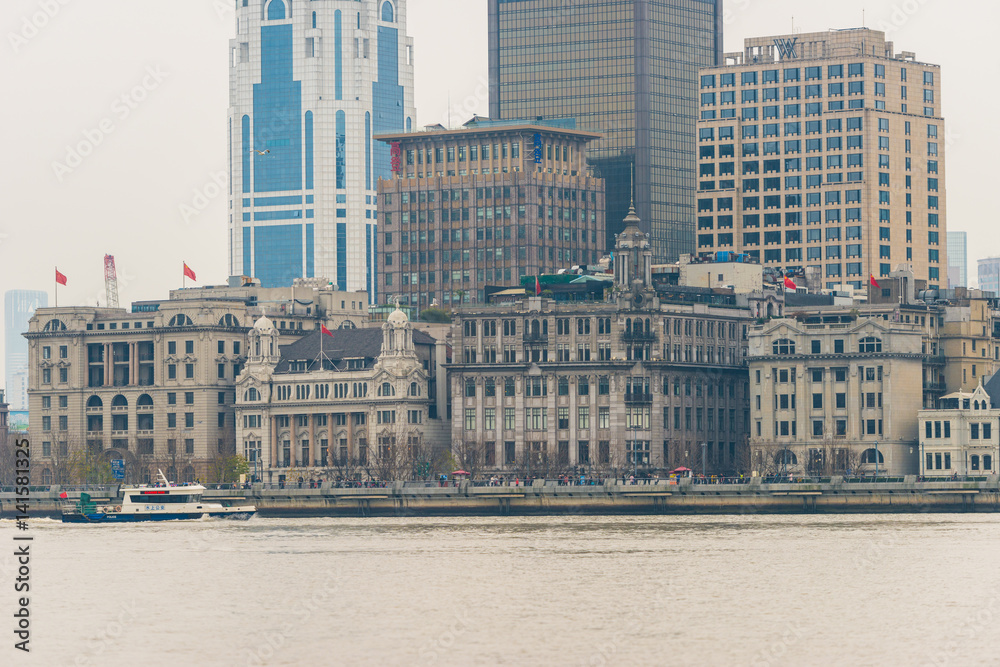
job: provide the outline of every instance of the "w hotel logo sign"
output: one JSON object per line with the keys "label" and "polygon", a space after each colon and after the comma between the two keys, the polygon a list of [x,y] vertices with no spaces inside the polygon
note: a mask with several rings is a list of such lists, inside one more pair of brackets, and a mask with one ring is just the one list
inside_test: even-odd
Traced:
{"label": "w hotel logo sign", "polygon": [[790,39],[775,39],[774,44],[778,51],[779,57],[781,59],[797,58],[796,46],[797,44],[797,38]]}

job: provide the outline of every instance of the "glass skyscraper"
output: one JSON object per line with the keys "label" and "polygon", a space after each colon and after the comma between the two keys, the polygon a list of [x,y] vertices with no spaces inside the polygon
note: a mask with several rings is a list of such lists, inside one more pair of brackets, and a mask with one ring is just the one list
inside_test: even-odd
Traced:
{"label": "glass skyscraper", "polygon": [[230,225],[230,273],[258,277],[264,287],[288,286],[298,277],[327,277],[342,291],[367,290],[373,302],[377,285],[376,198],[378,177],[391,177],[390,147],[373,139],[374,134],[411,129],[415,114],[413,95],[413,44],[406,34],[406,0],[237,0],[236,37],[231,43],[229,131],[231,188]]}
{"label": "glass skyscraper", "polygon": [[23,411],[28,409],[27,391],[28,377],[28,341],[21,335],[28,330],[28,323],[36,309],[47,307],[47,292],[28,290],[8,290],[4,296],[5,374],[7,401],[12,411]]}
{"label": "glass skyscraper", "polygon": [[635,206],[646,230],[650,235],[656,261],[671,261],[695,248],[696,136],[698,69],[719,64],[722,53],[722,0],[489,0],[490,116],[495,119],[576,118],[578,129],[601,133],[603,138],[590,144],[588,161],[606,182],[607,249],[611,249],[628,211],[633,171]]}

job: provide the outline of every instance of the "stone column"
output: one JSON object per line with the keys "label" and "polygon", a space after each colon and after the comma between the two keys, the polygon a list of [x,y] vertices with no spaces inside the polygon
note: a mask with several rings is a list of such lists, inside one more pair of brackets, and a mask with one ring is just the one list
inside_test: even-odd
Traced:
{"label": "stone column", "polygon": [[104,369],[105,379],[104,386],[113,386],[112,367],[112,345],[109,343],[104,343]]}
{"label": "stone column", "polygon": [[129,386],[135,386],[138,384],[137,379],[137,374],[136,343],[132,342],[129,345],[129,357],[130,361],[129,366]]}
{"label": "stone column", "polygon": [[[339,443],[335,443],[332,437],[334,421],[333,418],[333,413],[327,413],[327,421],[328,448],[326,464],[332,467],[335,456],[334,451],[335,446],[339,448]],[[339,456],[339,449],[337,454]]]}
{"label": "stone column", "polygon": [[272,468],[277,467],[279,461],[278,456],[277,433],[277,426],[276,415],[271,414],[270,417],[270,453],[271,451],[270,465]]}
{"label": "stone column", "polygon": [[318,447],[315,436],[315,423],[317,415],[315,414],[309,414],[309,427],[310,449],[310,460],[306,463],[311,466],[317,459]]}

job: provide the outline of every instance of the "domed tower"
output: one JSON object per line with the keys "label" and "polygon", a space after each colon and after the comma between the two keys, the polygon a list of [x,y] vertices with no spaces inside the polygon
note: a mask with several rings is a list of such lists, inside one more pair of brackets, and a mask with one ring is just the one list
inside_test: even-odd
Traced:
{"label": "domed tower", "polygon": [[648,236],[639,227],[641,221],[632,205],[623,221],[625,226],[622,232],[617,236],[614,257],[615,282],[620,291],[620,299],[626,299],[631,301],[630,305],[635,308],[652,306],[655,296],[652,281],[652,251]]}
{"label": "domed tower", "polygon": [[279,333],[269,318],[262,316],[255,323],[248,335],[249,339],[248,364],[253,365],[268,365],[273,366],[278,363],[280,356],[278,340]]}
{"label": "domed tower", "polygon": [[399,307],[397,302],[396,308],[388,317],[386,323],[382,326],[383,337],[380,357],[416,357],[415,348],[413,342],[412,327],[407,316]]}

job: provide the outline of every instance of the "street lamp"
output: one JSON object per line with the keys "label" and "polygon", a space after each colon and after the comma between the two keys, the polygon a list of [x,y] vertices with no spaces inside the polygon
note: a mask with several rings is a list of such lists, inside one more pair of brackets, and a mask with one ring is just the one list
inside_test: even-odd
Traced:
{"label": "street lamp", "polygon": [[702,473],[703,480],[706,476],[707,448],[707,442],[701,443],[702,451],[702,460],[703,474]]}

